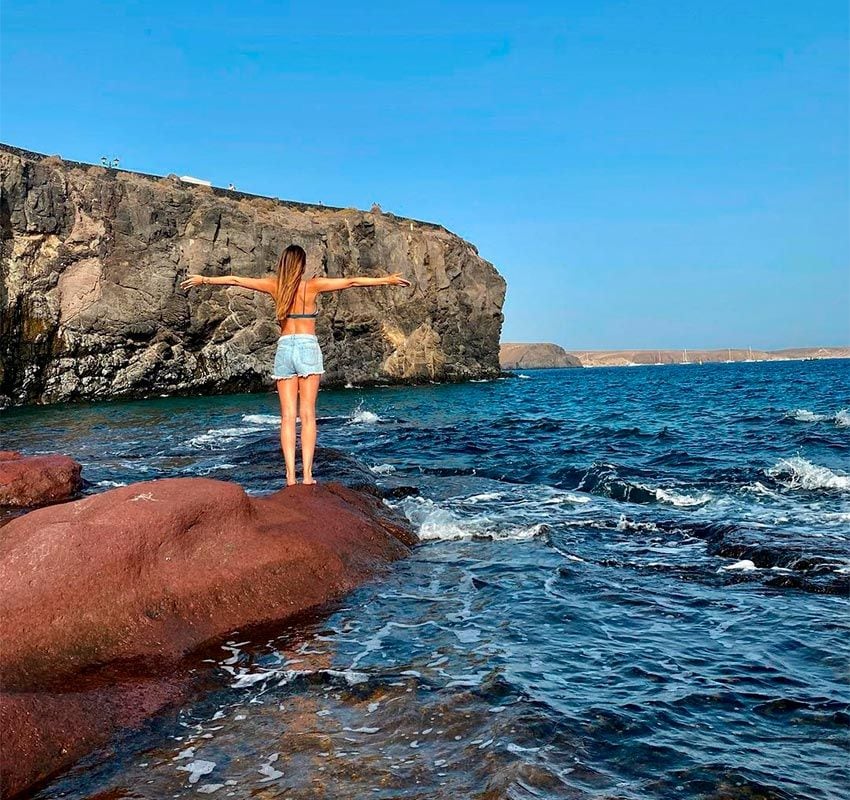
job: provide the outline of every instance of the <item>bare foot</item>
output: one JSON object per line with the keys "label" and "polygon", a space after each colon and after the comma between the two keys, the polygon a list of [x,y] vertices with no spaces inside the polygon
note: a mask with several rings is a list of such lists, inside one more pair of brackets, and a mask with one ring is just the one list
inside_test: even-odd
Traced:
{"label": "bare foot", "polygon": [[297,481],[295,477],[291,477],[287,476],[286,481],[286,485],[289,486],[296,485]]}
{"label": "bare foot", "polygon": [[314,480],[311,475],[311,477],[305,477],[303,480],[303,484],[306,485],[314,485],[317,483],[315,479]]}

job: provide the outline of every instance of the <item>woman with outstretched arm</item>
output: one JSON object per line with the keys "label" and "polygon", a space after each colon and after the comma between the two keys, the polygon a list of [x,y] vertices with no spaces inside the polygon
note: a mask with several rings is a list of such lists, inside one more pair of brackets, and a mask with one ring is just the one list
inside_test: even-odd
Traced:
{"label": "woman with outstretched arm", "polygon": [[276,381],[281,411],[281,443],[285,464],[287,485],[296,484],[295,460],[296,420],[300,415],[303,484],[315,484],[312,469],[316,437],[316,403],[320,378],[324,371],[322,354],[314,329],[319,312],[317,301],[319,294],[358,287],[384,286],[410,286],[409,282],[398,273],[382,277],[304,278],[307,254],[299,245],[290,245],[279,258],[276,275],[262,278],[188,276],[180,285],[185,289],[201,285],[238,286],[271,295],[275,299],[276,315],[281,331],[274,363],[273,377]]}

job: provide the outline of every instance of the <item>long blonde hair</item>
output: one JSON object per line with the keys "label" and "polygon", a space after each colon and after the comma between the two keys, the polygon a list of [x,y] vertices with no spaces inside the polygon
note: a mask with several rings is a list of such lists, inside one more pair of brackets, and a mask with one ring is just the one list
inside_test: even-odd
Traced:
{"label": "long blonde hair", "polygon": [[295,301],[296,293],[304,273],[306,264],[306,251],[298,245],[289,245],[281,255],[277,267],[277,281],[275,295],[276,317],[280,322],[284,319]]}

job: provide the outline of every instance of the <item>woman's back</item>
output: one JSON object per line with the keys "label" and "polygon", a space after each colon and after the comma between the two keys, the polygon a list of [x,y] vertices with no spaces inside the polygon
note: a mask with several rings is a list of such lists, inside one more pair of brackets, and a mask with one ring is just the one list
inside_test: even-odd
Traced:
{"label": "woman's back", "polygon": [[302,280],[299,285],[292,304],[286,317],[280,321],[282,335],[297,334],[314,334],[316,319],[319,313],[317,303],[318,292],[314,288],[312,279]]}

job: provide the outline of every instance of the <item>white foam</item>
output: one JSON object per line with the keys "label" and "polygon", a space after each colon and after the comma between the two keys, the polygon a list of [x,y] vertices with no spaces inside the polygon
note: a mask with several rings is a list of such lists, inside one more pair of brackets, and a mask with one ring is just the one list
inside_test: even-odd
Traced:
{"label": "white foam", "polygon": [[111,487],[115,488],[120,487],[127,486],[127,483],[123,482],[119,482],[110,480],[104,480],[99,482],[95,485],[105,487]]}
{"label": "white foam", "polygon": [[712,498],[707,494],[701,494],[697,496],[692,496],[667,490],[659,489],[655,489],[656,498],[660,502],[678,507],[685,507],[700,506],[709,502]]}
{"label": "white foam", "polygon": [[374,424],[380,422],[381,418],[375,413],[359,407],[354,410],[349,418],[349,424]]}
{"label": "white foam", "polygon": [[723,570],[730,571],[752,571],[757,570],[757,568],[752,560],[744,559],[733,564],[722,567]]}
{"label": "white foam", "polygon": [[516,377],[520,379],[530,379],[530,376],[523,374],[517,374],[517,376]]}
{"label": "white foam", "polygon": [[376,474],[383,475],[390,474],[396,471],[396,469],[393,465],[386,463],[380,464],[370,467],[370,471]]}
{"label": "white foam", "polygon": [[638,522],[627,518],[624,513],[620,517],[615,529],[621,532],[632,531],[648,531],[653,532],[659,530],[654,522]]}
{"label": "white foam", "polygon": [[252,427],[242,427],[240,428],[230,428],[212,429],[208,430],[206,434],[201,434],[190,439],[188,443],[192,447],[204,449],[213,448],[229,444],[247,435],[255,433],[262,432],[264,428]]}
{"label": "white foam", "polygon": [[447,541],[466,540],[476,537],[488,538],[494,540],[528,540],[537,537],[544,531],[546,526],[541,523],[523,527],[501,528],[491,519],[483,516],[466,519],[460,517],[448,509],[440,506],[429,499],[420,497],[410,497],[404,499],[399,505],[412,524],[418,528],[417,532],[421,540],[442,540]]}
{"label": "white foam", "polygon": [[850,427],[850,410],[846,409],[842,409],[833,415],[813,412],[807,409],[795,409],[787,413],[785,418],[794,420],[800,422],[809,423],[830,422],[839,427]]}
{"label": "white foam", "polygon": [[271,425],[275,426],[280,425],[281,419],[278,415],[264,414],[250,414],[241,416],[243,422],[255,425]]}
{"label": "white foam", "polygon": [[237,680],[231,684],[231,688],[243,688],[250,687],[259,682],[279,674],[278,670],[271,670],[262,672],[250,673],[242,669],[237,676]]}
{"label": "white foam", "polygon": [[823,489],[845,491],[850,490],[850,476],[837,473],[824,466],[817,465],[799,456],[782,459],[770,469],[766,470],[766,474],[788,488],[794,489],[815,490]]}
{"label": "white foam", "polygon": [[481,502],[487,502],[500,499],[503,495],[499,492],[490,492],[471,496],[466,498],[465,502],[473,504]]}
{"label": "white foam", "polygon": [[815,413],[805,409],[795,409],[787,414],[786,418],[795,420],[801,422],[809,422],[807,423],[820,422],[829,419],[828,415]]}

